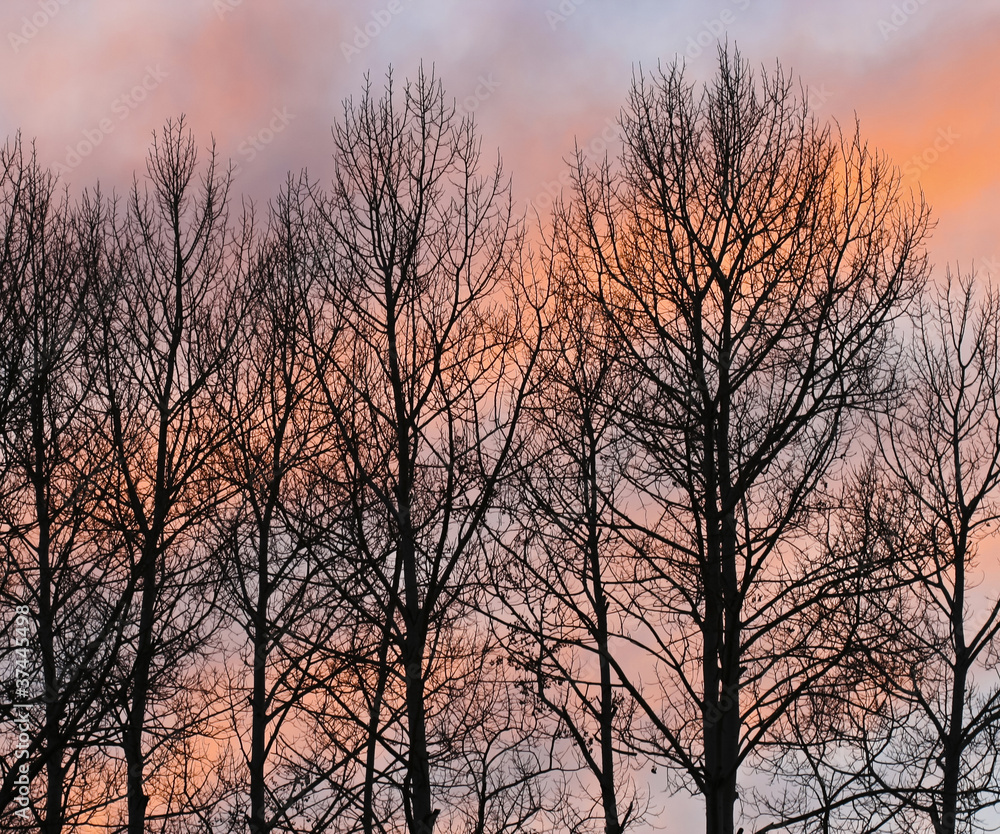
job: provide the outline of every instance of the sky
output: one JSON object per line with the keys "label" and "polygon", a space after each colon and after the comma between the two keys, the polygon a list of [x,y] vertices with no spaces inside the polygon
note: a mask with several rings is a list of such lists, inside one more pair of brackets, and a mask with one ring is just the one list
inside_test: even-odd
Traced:
{"label": "sky", "polygon": [[[683,58],[693,79],[709,79],[716,68],[716,43],[728,38],[752,63],[772,69],[777,61],[799,78],[818,117],[851,126],[857,116],[863,137],[897,162],[907,187],[923,190],[937,220],[929,251],[937,277],[947,268],[1000,275],[1000,0],[687,0],[265,0],[1,0],[0,13],[0,141],[18,132],[35,142],[40,163],[53,167],[74,194],[99,182],[105,190],[125,190],[143,166],[152,135],[169,118],[185,114],[202,149],[214,141],[218,155],[236,164],[235,192],[262,204],[274,197],[290,170],[327,181],[332,170],[331,125],[341,116],[344,98],[361,93],[367,72],[379,87],[390,65],[398,77],[414,76],[421,63],[432,65],[461,110],[475,114],[488,158],[499,148],[519,205],[545,211],[563,181],[575,141],[591,156],[602,156],[635,72]],[[688,801],[664,800],[670,809],[667,825],[684,832],[700,814]]]}
{"label": "sky", "polygon": [[709,78],[715,69],[716,41],[728,38],[755,65],[773,68],[777,60],[800,79],[818,115],[850,126],[857,115],[863,136],[894,159],[908,187],[923,189],[938,221],[929,251],[938,274],[947,266],[1000,274],[1000,154],[1000,0],[709,0],[703,3],[662,0],[305,0],[2,0],[0,15],[0,135],[36,139],[40,161],[54,168],[75,193],[100,181],[104,189],[128,187],[133,171],[142,171],[152,132],[183,112],[203,148],[214,139],[220,157],[238,164],[235,192],[266,204],[290,172],[305,169],[322,181],[332,171],[330,130],[348,96],[360,94],[367,72],[378,87],[391,65],[398,77],[414,76],[421,62],[434,68],[461,109],[476,114],[488,155],[499,149],[520,205],[545,210],[566,177],[566,159],[576,141],[594,157],[602,154],[635,71],[683,58],[693,79]]}

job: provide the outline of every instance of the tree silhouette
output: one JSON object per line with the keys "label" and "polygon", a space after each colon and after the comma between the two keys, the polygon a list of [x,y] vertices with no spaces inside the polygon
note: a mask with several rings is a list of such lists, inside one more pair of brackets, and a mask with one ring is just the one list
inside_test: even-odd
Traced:
{"label": "tree silhouette", "polygon": [[[1000,718],[1000,687],[990,682],[987,670],[996,664],[1000,626],[1000,600],[977,596],[981,546],[998,519],[997,489],[1000,484],[1000,299],[992,285],[979,289],[972,274],[954,280],[949,273],[945,288],[921,303],[909,358],[909,395],[880,421],[879,443],[887,472],[886,485],[901,492],[912,509],[898,560],[913,595],[894,650],[914,658],[906,674],[886,674],[885,686],[905,708],[897,722],[889,725],[890,739],[882,755],[865,755],[890,804],[901,803],[932,823],[935,834],[955,834],[981,809],[995,805],[999,797],[997,729]],[[882,660],[882,671],[892,671],[892,665]]]}
{"label": "tree silhouette", "polygon": [[[517,478],[508,488],[501,534],[501,558],[493,570],[496,597],[502,608],[497,614],[511,659],[526,672],[533,702],[557,719],[556,737],[569,736],[585,769],[594,777],[603,832],[618,834],[640,818],[640,800],[629,780],[622,738],[628,738],[631,716],[611,658],[625,647],[616,624],[623,621],[632,577],[627,543],[616,528],[615,505],[622,501],[622,460],[627,445],[616,423],[614,404],[628,393],[629,378],[619,360],[621,348],[598,307],[569,275],[552,269],[550,307],[536,375],[528,398]],[[566,811],[586,816],[591,810],[586,806]],[[573,830],[582,830],[583,819],[566,823]]]}
{"label": "tree silhouette", "polygon": [[[254,834],[276,831],[323,830],[344,810],[342,795],[351,742],[341,737],[351,722],[336,722],[336,699],[321,700],[330,678],[337,678],[340,661],[330,653],[344,624],[336,591],[325,579],[330,560],[338,557],[343,498],[326,487],[337,483],[339,470],[330,418],[324,406],[311,338],[322,265],[308,236],[320,218],[308,215],[306,183],[290,181],[271,214],[269,229],[248,281],[248,309],[224,372],[220,414],[226,437],[219,479],[229,482],[233,505],[223,516],[223,573],[227,578],[222,607],[248,649],[245,670],[232,669],[229,704],[237,734],[247,731],[249,744],[242,744],[247,774],[249,830]],[[317,737],[317,745],[304,742],[303,737]]]}
{"label": "tree silhouette", "polygon": [[927,227],[927,209],[904,201],[898,174],[855,135],[845,137],[815,123],[782,71],[755,77],[737,53],[721,50],[718,75],[698,96],[678,65],[636,81],[622,123],[625,147],[620,169],[589,167],[578,156],[573,197],[556,217],[555,240],[562,268],[573,271],[603,309],[621,341],[636,390],[619,404],[620,419],[637,450],[627,472],[646,510],[621,513],[621,523],[634,526],[633,545],[648,567],[632,602],[666,688],[660,692],[629,686],[649,726],[642,748],[677,767],[706,802],[706,832],[734,834],[739,768],[750,756],[763,751],[775,727],[799,698],[839,664],[847,636],[821,627],[847,592],[844,571],[816,562],[806,546],[812,522],[825,510],[824,491],[863,416],[892,386],[890,326],[921,286],[925,268],[920,246]]}
{"label": "tree silhouette", "polygon": [[[121,610],[116,597],[123,591],[121,567],[105,535],[92,524],[93,495],[104,461],[91,442],[90,406],[94,379],[83,361],[90,336],[89,315],[94,300],[85,267],[89,245],[85,212],[74,213],[66,196],[59,197],[55,180],[17,140],[2,151],[4,256],[2,268],[6,336],[3,354],[4,412],[0,425],[0,458],[3,462],[0,526],[4,555],[3,601],[13,610],[26,609],[26,626],[15,641],[12,621],[4,623],[4,659],[11,659],[15,646],[25,653],[18,665],[25,673],[9,695],[13,703],[28,704],[30,741],[23,755],[5,751],[0,800],[6,828],[54,832],[90,821],[101,803],[102,774],[96,753],[108,714],[106,683],[114,668]],[[28,809],[13,802],[19,791],[14,779],[44,775],[44,792],[28,819],[16,813]]]}
{"label": "tree silhouette", "polygon": [[[240,312],[236,291],[246,242],[227,225],[227,182],[210,159],[196,197],[192,186],[198,162],[193,138],[181,121],[169,122],[155,140],[147,161],[148,187],[135,183],[122,216],[109,209],[110,256],[94,279],[100,286],[93,363],[97,380],[94,393],[102,414],[98,440],[113,464],[103,485],[97,512],[103,524],[120,538],[134,586],[134,603],[124,612],[127,628],[120,697],[120,742],[126,770],[127,830],[132,834],[146,831],[150,755],[165,765],[159,770],[166,779],[170,765],[187,790],[210,789],[211,773],[197,773],[198,759],[185,755],[185,743],[203,729],[201,711],[207,708],[194,680],[205,668],[182,682],[185,662],[195,657],[214,622],[212,599],[219,589],[210,580],[204,525],[225,498],[212,478],[210,465],[223,439],[214,413],[212,392],[235,334]],[[170,789],[155,815],[173,814]]]}
{"label": "tree silhouette", "polygon": [[[462,688],[457,631],[473,632],[469,603],[483,565],[482,531],[511,450],[526,378],[518,363],[530,363],[535,348],[521,333],[533,323],[516,321],[502,306],[520,281],[521,240],[500,166],[481,174],[479,141],[469,120],[460,121],[446,102],[440,82],[422,72],[397,95],[390,75],[384,98],[376,100],[369,86],[358,103],[348,101],[343,119],[335,126],[336,170],[332,191],[321,203],[336,281],[327,287],[330,315],[344,314],[344,331],[319,346],[330,371],[321,379],[342,450],[354,518],[349,525],[352,552],[364,565],[345,580],[343,598],[352,602],[372,636],[373,684],[369,708],[370,769],[376,746],[403,768],[399,788],[407,829],[413,834],[430,834],[442,809],[435,807],[432,768],[455,740],[434,741],[434,717]],[[365,789],[363,831],[374,830],[374,774],[370,771]]]}
{"label": "tree silhouette", "polygon": [[144,177],[121,198],[87,190],[75,203],[16,137],[0,149],[0,595],[0,719],[17,730],[18,747],[0,749],[0,826],[7,830],[390,834],[634,831],[658,823],[660,789],[703,797],[707,833],[970,831],[998,801],[1000,690],[988,677],[999,659],[1000,601],[980,589],[1000,473],[1000,301],[994,288],[960,276],[935,294],[926,288],[929,209],[859,132],[818,122],[782,67],[754,73],[736,50],[721,49],[716,77],[699,87],[679,64],[637,75],[621,118],[622,153],[594,164],[577,150],[571,183],[532,252],[500,162],[485,161],[474,121],[460,116],[432,72],[376,92],[369,81],[335,125],[332,184],[289,176],[258,231],[252,208],[231,219],[230,182],[211,149],[203,165],[183,118],[155,134]]}

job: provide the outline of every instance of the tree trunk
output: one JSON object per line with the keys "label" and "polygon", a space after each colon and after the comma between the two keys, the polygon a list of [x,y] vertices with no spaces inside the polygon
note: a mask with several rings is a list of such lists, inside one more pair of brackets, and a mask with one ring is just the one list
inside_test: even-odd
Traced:
{"label": "tree trunk", "polygon": [[423,664],[426,638],[416,570],[416,551],[409,526],[408,510],[401,513],[401,525],[404,529],[400,538],[400,556],[403,566],[406,600],[406,632],[403,655],[405,667],[405,683],[408,726],[407,786],[403,801],[408,805],[408,822],[411,834],[432,834],[436,817],[432,808],[428,747],[426,733],[425,696],[423,673]]}
{"label": "tree trunk", "polygon": [[621,834],[622,829],[618,810],[615,780],[614,737],[614,692],[612,683],[609,650],[608,603],[604,591],[600,558],[600,544],[598,532],[598,499],[596,438],[588,415],[585,425],[588,444],[586,493],[588,530],[587,547],[587,558],[589,559],[596,621],[596,638],[599,650],[600,684],[600,730],[601,758],[600,786],[605,822],[605,834]]}
{"label": "tree trunk", "polygon": [[[56,670],[54,627],[53,623],[50,551],[51,544],[49,519],[47,512],[39,517],[38,555],[39,565],[39,621],[38,636],[42,667],[43,694],[45,710],[43,730],[43,746],[46,763],[46,792],[44,821],[41,829],[44,834],[60,834],[63,826],[63,797],[65,773],[60,735],[62,712],[59,702],[59,685]],[[36,485],[36,494],[44,498],[44,489]]]}
{"label": "tree trunk", "polygon": [[962,767],[964,744],[964,710],[969,667],[968,648],[966,644],[964,625],[965,560],[968,552],[967,533],[963,525],[960,531],[955,563],[955,584],[951,615],[951,624],[955,651],[954,672],[948,728],[943,747],[943,776],[939,810],[934,820],[935,834],[955,834],[958,808],[958,790]]}
{"label": "tree trunk", "polygon": [[363,795],[362,824],[364,834],[374,834],[374,801],[375,759],[378,745],[382,706],[389,675],[388,655],[392,639],[392,626],[396,611],[396,596],[398,592],[402,562],[397,558],[385,619],[384,629],[379,648],[378,661],[378,677],[367,730],[367,745],[365,763],[365,779]]}
{"label": "tree trunk", "polygon": [[144,791],[144,756],[142,744],[149,690],[149,683],[152,660],[152,638],[154,623],[154,607],[158,591],[156,577],[156,552],[148,546],[142,557],[141,575],[143,584],[136,656],[132,679],[132,694],[128,708],[123,744],[123,751],[127,768],[127,784],[128,834],[145,834],[145,819],[148,798]]}
{"label": "tree trunk", "polygon": [[49,456],[47,448],[44,393],[49,388],[47,375],[43,372],[37,380],[31,400],[33,463],[29,468],[29,476],[33,482],[36,520],[38,525],[37,558],[39,575],[38,596],[38,636],[42,670],[43,695],[45,711],[42,733],[46,762],[46,791],[44,821],[41,829],[44,834],[60,834],[63,826],[63,796],[65,773],[60,738],[61,709],[58,700],[59,687],[56,669],[54,612],[52,606],[52,515],[50,496]]}
{"label": "tree trunk", "polygon": [[705,519],[709,530],[713,532],[708,541],[708,556],[705,580],[706,609],[704,639],[703,670],[705,701],[703,715],[706,803],[706,834],[734,834],[741,723],[739,704],[739,673],[741,630],[737,571],[736,567],[737,535],[734,510],[729,506],[728,473],[727,421],[721,418],[719,431],[723,438],[718,444],[718,469],[714,465],[713,455],[707,456],[707,466],[709,495],[720,494],[721,513],[714,505],[706,507]]}
{"label": "tree trunk", "polygon": [[433,811],[429,767],[429,758],[426,734],[425,705],[425,694],[422,667],[424,644],[420,628],[416,627],[414,636],[408,636],[404,658],[406,665],[406,693],[409,736],[409,745],[407,763],[407,781],[409,785],[410,825],[410,834],[432,834],[436,817]]}
{"label": "tree trunk", "polygon": [[934,820],[935,834],[955,834],[958,809],[958,787],[962,769],[964,706],[968,668],[963,649],[956,663],[955,676],[951,696],[951,712],[948,731],[945,741],[943,753],[943,777],[938,818]]}
{"label": "tree trunk", "polygon": [[[268,571],[268,537],[261,531],[258,547],[258,590],[254,618],[253,648],[254,652],[251,703],[251,753],[249,765],[250,789],[250,834],[266,834],[268,829],[265,816],[265,770],[267,715],[267,684],[266,665],[269,636],[267,618],[270,590]],[[269,518],[264,524],[269,526]]]}

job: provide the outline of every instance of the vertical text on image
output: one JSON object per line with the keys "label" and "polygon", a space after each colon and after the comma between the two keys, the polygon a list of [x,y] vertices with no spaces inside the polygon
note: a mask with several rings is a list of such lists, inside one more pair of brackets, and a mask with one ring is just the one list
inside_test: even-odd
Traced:
{"label": "vertical text on image", "polygon": [[13,640],[14,650],[15,702],[12,706],[12,717],[15,735],[14,757],[18,764],[17,777],[14,782],[17,791],[15,797],[18,807],[15,811],[15,816],[26,820],[31,818],[30,797],[30,765],[28,760],[31,743],[31,735],[30,698],[31,694],[30,677],[31,660],[30,655],[30,646],[33,626],[29,606],[21,605],[14,608]]}

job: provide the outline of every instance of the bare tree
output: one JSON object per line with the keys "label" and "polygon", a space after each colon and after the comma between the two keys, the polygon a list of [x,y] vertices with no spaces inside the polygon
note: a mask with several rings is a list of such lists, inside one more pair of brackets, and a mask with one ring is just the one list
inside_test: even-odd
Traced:
{"label": "bare tree", "polygon": [[[3,367],[5,397],[0,436],[6,479],[0,519],[13,587],[3,593],[12,610],[27,609],[31,628],[20,629],[22,639],[6,644],[19,650],[16,703],[40,702],[46,706],[37,744],[26,750],[45,762],[46,792],[43,830],[60,831],[64,814],[64,760],[60,736],[60,705],[53,695],[60,690],[63,663],[57,655],[56,623],[65,617],[64,602],[54,590],[57,583],[70,586],[69,570],[61,571],[73,549],[79,526],[71,478],[66,475],[74,464],[80,392],[72,384],[75,349],[80,340],[79,321],[85,301],[72,247],[72,222],[66,201],[56,195],[54,178],[39,167],[33,153],[26,157],[18,139],[4,150],[5,242],[3,264],[6,345]],[[5,783],[30,762],[12,756]],[[45,694],[33,691],[41,683]],[[37,663],[30,662],[37,649]],[[35,672],[42,680],[31,681]]]}
{"label": "bare tree", "polygon": [[[707,834],[797,830],[810,833],[972,829],[999,797],[1000,691],[987,674],[1000,660],[1000,598],[977,587],[1000,479],[1000,294],[965,277],[919,307],[906,353],[899,324],[923,289],[928,208],[903,192],[898,171],[852,132],[818,123],[784,71],[753,73],[739,55],[723,48],[715,81],[696,89],[680,66],[637,76],[622,118],[623,155],[593,166],[577,153],[572,192],[555,208],[542,283],[535,281],[501,164],[485,165],[473,121],[459,118],[433,74],[349,101],[334,130],[335,174],[330,190],[290,179],[259,239],[250,217],[230,221],[229,176],[198,156],[182,118],[155,136],[145,174],[121,201],[93,191],[73,206],[16,139],[0,151],[0,597],[18,616],[0,621],[1,720],[27,696],[26,752],[0,750],[0,826],[56,832],[87,825],[113,830],[482,834],[563,829],[621,834],[650,818],[646,778],[704,797]],[[31,820],[18,812],[23,756],[31,788]],[[757,791],[740,776],[776,777],[782,791]],[[9,674],[28,663],[35,685]],[[875,437],[874,457],[851,454]]]}
{"label": "bare tree", "polygon": [[25,159],[21,138],[18,134],[13,140],[8,140],[0,152],[0,195],[2,210],[2,248],[0,252],[0,276],[3,288],[0,304],[0,333],[2,337],[2,363],[0,371],[0,425],[6,426],[10,413],[23,389],[22,378],[27,333],[21,307],[21,285],[26,271],[30,248],[30,223],[25,224],[27,194],[31,173],[25,170]]}
{"label": "bare tree", "polygon": [[921,620],[921,610],[911,590],[921,558],[915,547],[914,524],[919,525],[919,510],[905,492],[893,487],[888,473],[871,450],[866,450],[863,464],[839,485],[840,500],[831,509],[824,534],[816,543],[816,552],[825,564],[839,564],[856,587],[839,611],[840,621],[830,627],[842,629],[855,649],[844,653],[839,666],[809,688],[788,710],[770,745],[776,753],[761,763],[778,791],[764,787],[753,790],[752,803],[758,814],[758,832],[784,831],[865,833],[920,830],[920,818],[904,797],[910,794],[898,779],[892,789],[885,777],[894,765],[901,765],[911,754],[895,742],[912,714],[906,700],[893,696],[894,680],[907,680],[926,658],[920,646],[906,636]]}
{"label": "bare tree", "polygon": [[861,418],[892,386],[891,324],[922,285],[927,209],[904,199],[898,173],[855,134],[845,136],[816,123],[782,71],[755,76],[737,54],[721,50],[718,76],[698,95],[678,65],[636,81],[622,123],[625,147],[619,170],[577,162],[573,198],[556,219],[555,240],[563,264],[595,298],[618,334],[635,389],[619,406],[621,424],[634,440],[636,452],[626,471],[642,504],[619,515],[646,567],[631,605],[637,621],[630,631],[646,649],[661,684],[654,688],[626,670],[616,670],[647,724],[639,749],[673,765],[687,787],[705,797],[708,834],[735,832],[738,771],[749,756],[761,754],[794,703],[839,665],[850,644],[850,617],[839,611],[856,586],[849,572],[819,562],[808,544],[829,501],[825,494]]}
{"label": "bare tree", "polygon": [[[21,675],[6,678],[16,685],[10,701],[23,705],[21,731],[32,738],[4,759],[0,806],[8,811],[4,825],[54,832],[90,821],[99,804],[100,767],[93,766],[105,716],[105,678],[114,665],[114,639],[119,621],[115,598],[120,589],[118,566],[106,551],[106,542],[91,522],[95,477],[104,463],[91,447],[88,415],[92,379],[83,364],[92,301],[85,270],[86,236],[65,195],[58,194],[55,179],[15,142],[3,152],[5,253],[2,270],[8,329],[3,361],[7,408],[0,424],[0,454],[4,460],[3,497],[0,501],[0,526],[7,578],[0,596],[12,611],[24,609],[19,640],[4,641],[5,650],[18,646]],[[43,799],[36,805],[12,804],[21,787],[30,782],[36,788],[43,784]]]}
{"label": "bare tree", "polygon": [[879,738],[883,748],[864,750],[889,806],[902,804],[932,824],[935,834],[948,834],[971,829],[978,811],[1000,802],[997,764],[1000,740],[1000,687],[990,679],[1000,651],[1000,597],[975,591],[983,577],[979,550],[1000,517],[1000,297],[991,285],[979,289],[972,274],[953,280],[949,273],[945,288],[921,305],[910,352],[908,396],[880,422],[879,443],[888,472],[887,485],[900,491],[914,511],[907,517],[899,570],[910,580],[912,597],[895,652],[912,657],[912,665],[901,675],[882,658],[886,689],[906,708]]}
{"label": "bare tree", "polygon": [[[469,603],[483,564],[483,522],[493,506],[514,439],[526,375],[517,363],[530,363],[535,348],[520,332],[535,330],[532,307],[522,304],[528,320],[516,321],[503,307],[520,277],[521,238],[499,164],[485,175],[480,172],[480,146],[470,120],[459,121],[445,101],[440,83],[422,72],[397,98],[390,78],[384,98],[376,100],[369,86],[358,103],[348,101],[343,120],[335,126],[336,174],[331,195],[322,201],[338,281],[329,287],[328,305],[346,316],[344,333],[326,343],[322,356],[330,367],[322,382],[340,441],[354,518],[350,525],[352,550],[365,566],[343,581],[345,592],[371,636],[358,661],[370,669],[371,694],[365,707],[371,743],[368,762],[397,785],[407,828],[412,834],[431,833],[442,809],[435,806],[434,768],[455,740],[436,739],[435,721],[445,701],[461,691],[465,679],[448,676],[460,667],[448,661],[460,633],[475,634]],[[376,781],[370,771],[363,801],[363,831],[375,830]]]}
{"label": "bare tree", "polygon": [[[615,420],[614,404],[628,393],[628,378],[618,360],[621,348],[598,308],[571,276],[552,271],[552,301],[536,375],[526,404],[525,437],[518,476],[507,491],[509,523],[500,528],[508,537],[494,573],[505,647],[515,664],[529,673],[533,703],[557,719],[556,737],[569,736],[583,767],[595,779],[601,831],[618,834],[641,819],[642,800],[630,780],[631,763],[622,739],[630,734],[631,714],[610,657],[624,646],[617,638],[631,592],[628,542],[617,532],[614,507],[622,498],[622,459],[628,448]],[[577,797],[565,810],[586,819],[593,811]],[[568,824],[574,832],[583,826],[582,819]]]}
{"label": "bare tree", "polygon": [[[248,776],[248,823],[251,834],[279,831],[326,831],[345,809],[341,786],[358,758],[350,741],[351,721],[339,721],[336,698],[323,698],[342,661],[330,651],[343,624],[336,589],[325,580],[331,558],[337,558],[343,498],[330,488],[339,482],[333,433],[323,399],[310,338],[318,311],[317,287],[324,276],[324,262],[315,258],[317,247],[309,238],[320,220],[306,209],[307,183],[290,181],[271,214],[270,228],[253,268],[251,304],[226,372],[228,381],[220,404],[227,437],[220,477],[230,482],[234,500],[224,519],[226,592],[223,601],[236,636],[248,646],[245,682],[240,668],[231,668],[230,707],[236,734],[248,733],[250,743],[242,749]],[[337,322],[326,321],[327,333]]]}
{"label": "bare tree", "polygon": [[[787,813],[784,828],[865,832],[927,830],[939,834],[975,829],[977,812],[998,802],[997,764],[1000,691],[987,671],[995,664],[1000,608],[996,595],[976,589],[981,580],[980,545],[988,539],[997,519],[996,489],[1000,483],[1000,301],[993,287],[977,288],[973,275],[953,279],[949,273],[944,287],[922,300],[914,319],[907,361],[907,385],[901,396],[879,415],[877,439],[878,456],[861,482],[849,484],[840,523],[844,535],[871,554],[881,551],[892,571],[868,587],[882,613],[876,620],[879,633],[865,638],[868,692],[842,691],[840,708],[824,702],[826,712],[839,714],[821,748],[817,743],[800,745],[814,769],[816,790],[810,801],[798,800],[799,814]],[[802,738],[805,716],[796,716],[795,729]]]}
{"label": "bare tree", "polygon": [[103,523],[119,537],[136,590],[124,617],[127,624],[117,699],[127,795],[127,830],[132,834],[148,831],[148,785],[173,768],[179,784],[158,798],[155,818],[176,814],[177,795],[187,801],[186,814],[197,810],[197,794],[212,791],[212,773],[199,756],[187,755],[197,736],[205,731],[215,683],[198,681],[204,667],[185,677],[186,662],[201,646],[214,622],[212,599],[218,587],[211,577],[204,526],[224,498],[210,474],[222,437],[214,412],[212,390],[233,339],[240,308],[238,293],[247,241],[228,226],[227,177],[219,173],[212,156],[195,194],[197,159],[194,141],[181,120],[168,123],[154,142],[147,163],[148,187],[133,186],[124,215],[110,217],[112,257],[99,275],[100,299],[93,363],[97,379],[96,396],[102,418],[98,438],[113,465],[102,485],[100,515]]}

